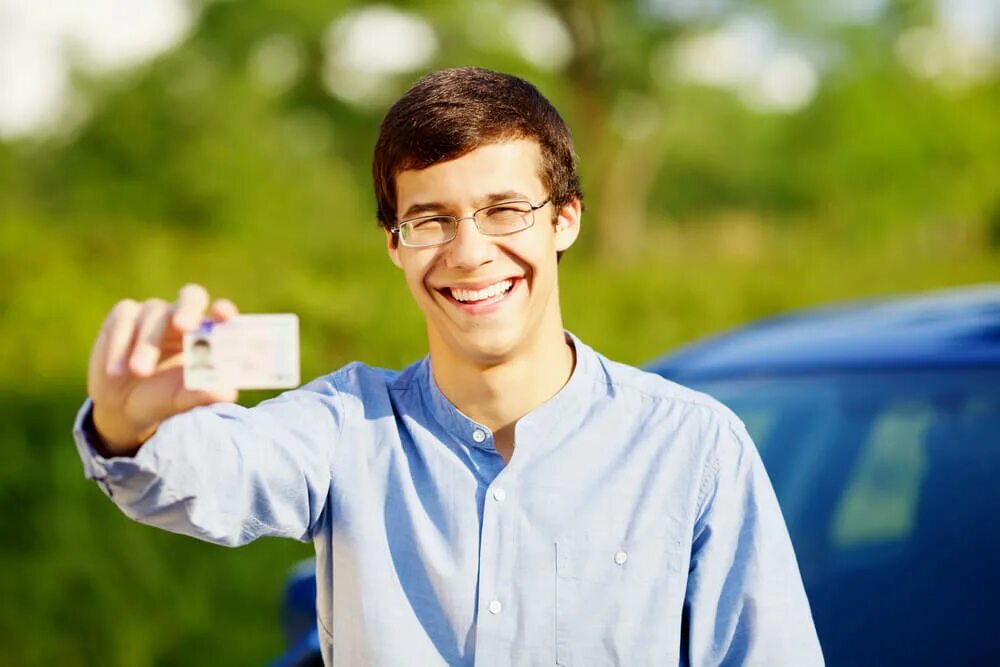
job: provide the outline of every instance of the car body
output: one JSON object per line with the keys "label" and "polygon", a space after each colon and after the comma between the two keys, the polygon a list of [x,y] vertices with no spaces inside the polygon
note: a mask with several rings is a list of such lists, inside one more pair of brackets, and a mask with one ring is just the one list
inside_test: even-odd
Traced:
{"label": "car body", "polygon": [[[767,319],[685,347],[649,364],[647,369],[718,398],[744,420],[759,449],[788,525],[827,662],[830,666],[1000,664],[1000,647],[992,640],[992,601],[1000,596],[1000,576],[992,561],[1000,551],[1000,292],[1000,285],[985,285],[919,295],[840,304]],[[286,612],[291,650],[275,666],[294,667],[318,664],[314,627],[314,580],[308,570],[299,570],[290,584]]]}

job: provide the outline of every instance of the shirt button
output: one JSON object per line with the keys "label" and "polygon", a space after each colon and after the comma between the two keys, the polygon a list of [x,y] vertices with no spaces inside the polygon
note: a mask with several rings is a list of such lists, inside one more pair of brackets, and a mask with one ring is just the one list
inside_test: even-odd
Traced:
{"label": "shirt button", "polygon": [[622,551],[618,551],[614,556],[614,562],[619,565],[623,565],[627,560],[628,556],[626,552]]}
{"label": "shirt button", "polygon": [[506,497],[506,491],[502,488],[496,488],[493,492],[494,499],[498,502],[503,502]]}
{"label": "shirt button", "polygon": [[473,440],[477,443],[481,443],[485,441],[487,436],[485,432],[480,429],[476,429],[472,435]]}
{"label": "shirt button", "polygon": [[488,604],[488,609],[491,613],[495,615],[500,613],[502,609],[502,603],[498,600],[493,600]]}

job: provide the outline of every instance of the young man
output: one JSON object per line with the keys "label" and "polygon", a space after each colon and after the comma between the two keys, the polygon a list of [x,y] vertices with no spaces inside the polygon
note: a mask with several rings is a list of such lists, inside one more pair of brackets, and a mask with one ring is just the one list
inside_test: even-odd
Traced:
{"label": "young man", "polygon": [[[739,420],[719,403],[653,375],[610,361],[562,329],[556,263],[580,233],[581,199],[570,136],[559,114],[537,90],[519,78],[467,67],[433,73],[418,81],[387,113],[376,147],[373,167],[379,215],[391,261],[399,267],[426,321],[430,356],[397,373],[355,363],[249,410],[233,404],[234,394],[185,391],[181,379],[180,338],[198,326],[210,302],[203,287],[185,286],[176,303],[122,301],[112,310],[95,345],[89,373],[90,400],[80,412],[75,436],[87,472],[131,518],[220,544],[239,545],[268,534],[315,542],[319,629],[325,662],[343,665],[817,665],[823,662],[790,541],[758,454]],[[231,302],[217,301],[211,316],[223,320],[236,312]]]}

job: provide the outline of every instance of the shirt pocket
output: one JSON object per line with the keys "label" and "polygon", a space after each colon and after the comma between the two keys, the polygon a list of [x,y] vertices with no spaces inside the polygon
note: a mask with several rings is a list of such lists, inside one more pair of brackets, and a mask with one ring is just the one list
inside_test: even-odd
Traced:
{"label": "shirt pocket", "polygon": [[687,579],[684,565],[687,560],[680,539],[672,536],[641,536],[627,537],[611,532],[592,532],[585,534],[560,537],[556,542],[556,620],[556,663],[563,666],[599,665],[658,666],[676,664],[679,656],[681,618]]}

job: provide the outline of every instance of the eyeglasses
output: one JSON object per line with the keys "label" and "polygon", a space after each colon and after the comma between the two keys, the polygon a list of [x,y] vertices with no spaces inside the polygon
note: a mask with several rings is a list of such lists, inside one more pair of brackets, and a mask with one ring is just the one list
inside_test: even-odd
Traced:
{"label": "eyeglasses", "polygon": [[550,203],[550,197],[537,205],[527,201],[510,201],[492,204],[477,210],[470,216],[463,218],[446,215],[437,215],[415,218],[400,222],[389,231],[399,234],[400,241],[405,246],[413,248],[423,248],[443,245],[454,239],[457,235],[459,222],[466,219],[472,219],[479,232],[488,236],[503,236],[513,234],[529,228],[534,224],[534,212]]}

